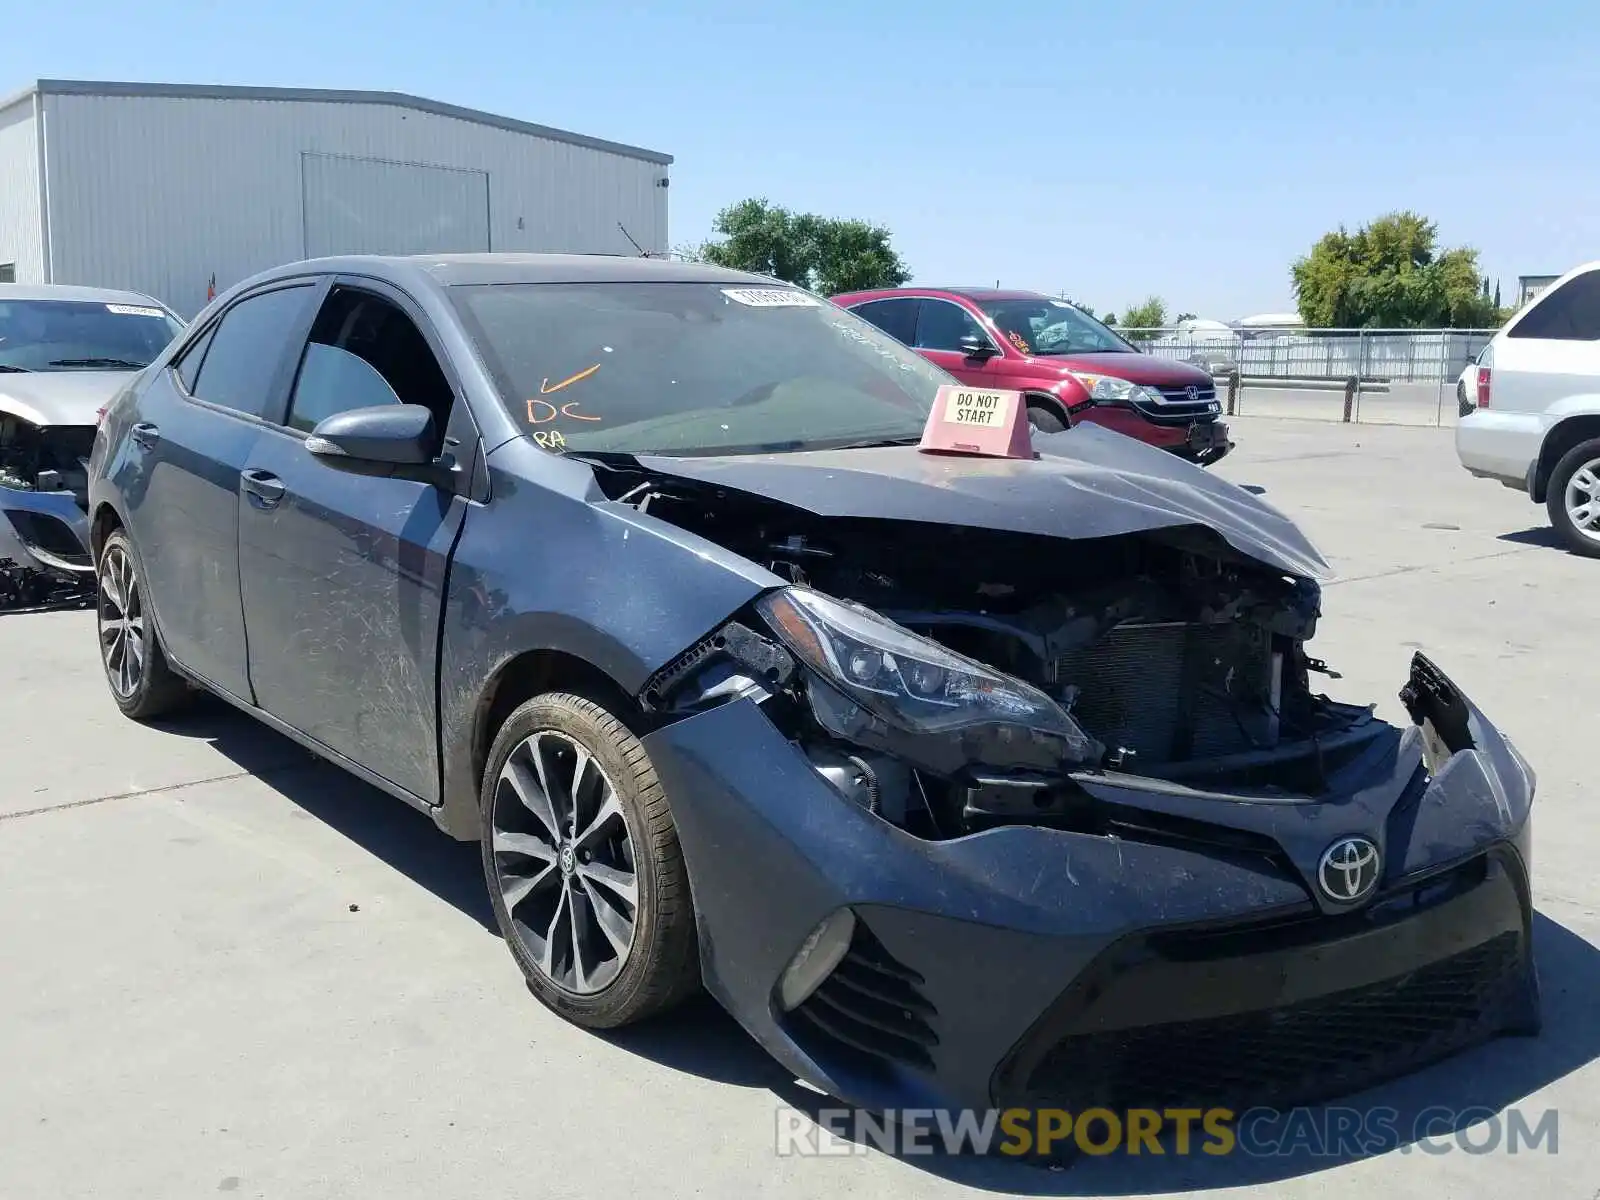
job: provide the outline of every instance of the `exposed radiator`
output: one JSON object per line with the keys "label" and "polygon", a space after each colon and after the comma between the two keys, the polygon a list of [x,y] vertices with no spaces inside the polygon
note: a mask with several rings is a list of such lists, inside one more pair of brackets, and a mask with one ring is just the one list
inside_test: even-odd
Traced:
{"label": "exposed radiator", "polygon": [[1113,750],[1128,748],[1146,763],[1167,763],[1214,757],[1272,746],[1277,741],[1276,707],[1281,666],[1271,648],[1271,635],[1259,626],[1237,622],[1216,624],[1123,624],[1093,643],[1066,653],[1057,662],[1057,683],[1080,689],[1071,710],[1078,723]]}

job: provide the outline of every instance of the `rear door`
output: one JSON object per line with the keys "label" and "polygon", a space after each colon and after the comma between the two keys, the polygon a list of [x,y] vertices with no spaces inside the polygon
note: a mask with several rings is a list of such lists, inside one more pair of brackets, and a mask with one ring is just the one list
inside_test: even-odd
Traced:
{"label": "rear door", "polygon": [[478,438],[440,343],[409,298],[371,280],[336,279],[303,342],[286,407],[275,425],[255,440],[242,467],[243,502],[238,509],[241,584],[251,683],[260,708],[431,805],[439,801],[436,668],[446,569],[469,502],[465,497],[430,483],[352,474],[329,467],[306,451],[305,438],[321,419],[350,409],[405,402],[431,407],[442,443],[451,438],[467,463]]}
{"label": "rear door", "polygon": [[914,343],[918,308],[921,301],[914,297],[899,297],[872,301],[852,307],[850,311],[907,346]]}
{"label": "rear door", "polygon": [[1600,269],[1573,276],[1549,290],[1521,315],[1493,345],[1491,360],[1491,410],[1543,413],[1570,397],[1600,393]]}
{"label": "rear door", "polygon": [[184,668],[240,698],[250,699],[244,624],[241,608],[238,545],[239,476],[258,437],[268,428],[262,416],[280,401],[297,344],[303,341],[319,289],[313,281],[303,280],[250,293],[230,305],[143,393],[124,457],[114,478],[126,501],[128,527],[145,569],[146,587],[168,654]]}

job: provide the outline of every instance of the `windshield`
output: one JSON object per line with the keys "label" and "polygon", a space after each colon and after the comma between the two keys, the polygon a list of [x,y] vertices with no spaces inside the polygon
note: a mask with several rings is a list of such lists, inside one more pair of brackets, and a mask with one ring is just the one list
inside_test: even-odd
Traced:
{"label": "windshield", "polygon": [[0,299],[0,371],[134,370],[148,365],[183,328],[167,311],[154,306],[71,300]]}
{"label": "windshield", "polygon": [[991,300],[981,302],[981,306],[1008,340],[1024,353],[1045,356],[1084,353],[1138,353],[1135,348],[1100,322],[1068,302],[1041,298]]}
{"label": "windshield", "polygon": [[940,369],[840,308],[794,288],[695,283],[635,283],[456,286],[450,293],[517,423],[547,450],[683,455],[804,450],[919,438],[938,387],[954,381]]}

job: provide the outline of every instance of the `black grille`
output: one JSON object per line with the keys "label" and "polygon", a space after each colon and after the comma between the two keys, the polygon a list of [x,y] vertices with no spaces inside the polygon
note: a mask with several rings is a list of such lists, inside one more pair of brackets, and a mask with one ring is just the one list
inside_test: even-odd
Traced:
{"label": "black grille", "polygon": [[795,1036],[819,1056],[842,1055],[860,1066],[894,1062],[927,1068],[932,1066],[932,1052],[939,1042],[933,1026],[938,1014],[922,993],[923,976],[896,960],[858,918],[851,944],[843,960],[811,996],[791,1014]]}
{"label": "black grille", "polygon": [[1056,663],[1057,681],[1081,688],[1072,714],[1088,731],[1112,748],[1125,747],[1136,751],[1140,762],[1163,763],[1218,756],[1269,746],[1276,739],[1269,712],[1274,669],[1269,632],[1258,626],[1238,622],[1205,625],[1176,623],[1117,626],[1098,641],[1062,655]]}
{"label": "black grille", "polygon": [[1487,1037],[1507,990],[1516,983],[1521,962],[1521,937],[1508,932],[1452,957],[1394,979],[1281,1008],[1188,1022],[1181,1021],[1103,1032],[1080,1032],[1056,1042],[1037,1062],[1009,1102],[1082,1108],[1100,1104],[1120,1111],[1131,1107],[1291,1105],[1314,1103],[1350,1093],[1443,1057]]}
{"label": "black grille", "polygon": [[1164,425],[1187,425],[1199,420],[1210,420],[1214,415],[1210,407],[1216,400],[1215,386],[1199,386],[1195,397],[1191,399],[1184,388],[1157,388],[1165,400],[1166,404],[1136,403],[1137,410],[1147,419],[1154,423]]}

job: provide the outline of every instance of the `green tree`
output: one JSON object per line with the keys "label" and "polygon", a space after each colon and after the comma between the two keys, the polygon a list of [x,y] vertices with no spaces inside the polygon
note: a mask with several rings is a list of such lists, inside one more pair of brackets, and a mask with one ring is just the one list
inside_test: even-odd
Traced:
{"label": "green tree", "polygon": [[736,269],[760,273],[828,295],[854,290],[898,286],[910,279],[910,272],[890,244],[889,230],[862,220],[832,218],[809,213],[794,213],[763,198],[751,198],[725,208],[717,215],[713,228],[719,239],[683,251],[686,257]]}
{"label": "green tree", "polygon": [[1132,329],[1151,329],[1163,327],[1166,322],[1166,305],[1160,297],[1152,295],[1143,302],[1128,309],[1123,313],[1119,328],[1125,331]]}
{"label": "green tree", "polygon": [[1292,264],[1291,273],[1300,315],[1309,327],[1413,328],[1418,327],[1481,327],[1496,323],[1497,312],[1478,267],[1477,251],[1466,247],[1437,251],[1437,225],[1416,213],[1407,211],[1385,214],[1352,234],[1342,227],[1321,237],[1308,255]]}
{"label": "green tree", "polygon": [[1174,325],[1179,324],[1187,320],[1193,320],[1197,319],[1197,313],[1187,312],[1180,312],[1173,320]]}

